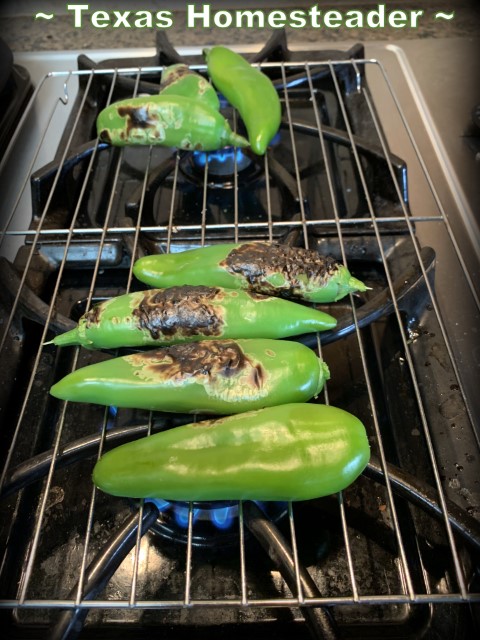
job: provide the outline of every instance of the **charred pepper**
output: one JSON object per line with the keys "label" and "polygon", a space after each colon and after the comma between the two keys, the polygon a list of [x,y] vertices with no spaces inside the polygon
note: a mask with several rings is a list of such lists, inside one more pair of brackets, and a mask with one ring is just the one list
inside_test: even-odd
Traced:
{"label": "charred pepper", "polygon": [[268,145],[279,129],[281,120],[281,106],[278,93],[270,79],[257,68],[252,66],[245,58],[229,49],[221,46],[217,46],[204,51],[209,74],[215,86],[238,111],[246,127],[251,148],[257,155],[263,155],[266,151]]}
{"label": "charred pepper", "polygon": [[288,501],[309,500],[332,494],[344,489],[357,479],[368,463],[370,452],[366,431],[361,421],[350,413],[331,406],[312,404],[288,404],[214,420],[208,420],[171,429],[118,447],[106,453],[97,463],[93,472],[93,482],[104,492],[118,496],[138,498],[162,498],[168,500],[194,501],[237,500]]}
{"label": "charred pepper", "polygon": [[127,294],[101,302],[81,317],[76,328],[54,338],[52,342],[57,346],[78,345],[92,349],[101,348],[140,347],[196,341],[207,339],[268,338],[283,338],[310,332],[332,329],[337,321],[331,316],[318,310],[286,300],[241,291],[210,287],[185,285],[163,289],[155,289]]}
{"label": "charred pepper", "polygon": [[173,254],[152,255],[141,258],[134,264],[134,274],[139,280],[152,286],[165,287],[185,284],[196,285],[219,286],[234,289],[244,289],[262,294],[303,300],[315,303],[323,303],[337,301],[351,292],[367,290],[365,284],[353,277],[345,266],[337,262],[333,258],[320,256],[317,252],[273,242],[249,242],[212,245]]}
{"label": "charred pepper", "polygon": [[206,151],[217,150],[228,145],[247,147],[249,141],[232,131],[228,122],[221,113],[202,101],[181,95],[160,95],[132,98],[113,103],[101,111],[97,119],[97,132],[100,139],[116,146],[139,145],[162,145],[187,150],[197,149]]}
{"label": "charred pepper", "polygon": [[165,68],[162,72],[160,88],[159,93],[163,95],[180,95],[195,99],[208,105],[209,107],[218,111],[220,108],[220,102],[217,93],[211,84],[200,74],[192,70],[186,64],[175,64]]}
{"label": "charred pepper", "polygon": [[265,339],[236,340],[220,340],[179,344],[151,351],[137,353],[86,366],[71,373],[54,385],[50,391],[53,396],[64,400],[160,411],[223,414],[231,414],[283,403],[307,401],[319,393],[329,375],[328,367],[314,352],[300,343]]}

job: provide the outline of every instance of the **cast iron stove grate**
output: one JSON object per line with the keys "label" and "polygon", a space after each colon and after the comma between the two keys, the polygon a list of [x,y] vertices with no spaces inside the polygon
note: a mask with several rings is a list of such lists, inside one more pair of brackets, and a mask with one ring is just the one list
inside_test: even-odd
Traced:
{"label": "cast iron stove grate", "polygon": [[[451,234],[441,210],[409,212],[406,164],[388,149],[366,79],[375,75],[389,89],[389,81],[378,61],[364,59],[361,46],[344,53],[331,51],[305,62],[278,37],[266,48],[270,53],[253,61],[274,79],[282,101],[285,122],[264,159],[231,151],[207,157],[161,149],[116,150],[97,143],[94,130],[95,115],[108,101],[157,89],[162,65],[178,60],[174,54],[136,63],[109,62],[94,69],[82,55],[78,72],[50,75],[42,85],[59,97],[27,167],[26,178],[8,210],[2,242],[5,252],[18,237],[23,241],[13,259],[3,258],[2,362],[8,374],[2,384],[2,515],[2,538],[7,545],[1,568],[2,612],[11,635],[25,636],[43,630],[46,637],[74,637],[84,623],[83,635],[141,637],[154,631],[159,637],[212,636],[212,630],[231,635],[275,633],[275,637],[326,637],[333,632],[331,610],[343,636],[372,637],[387,631],[401,637],[434,637],[439,628],[459,637],[473,629],[473,617],[464,609],[479,600],[475,564],[479,543],[476,496],[478,443],[434,290],[435,252],[417,237],[439,227]],[[353,297],[329,309],[340,318],[338,332],[305,340],[329,361],[333,376],[319,400],[340,406],[359,416],[367,425],[375,462],[361,479],[339,497],[287,506],[264,516],[265,505],[237,504],[224,541],[224,532],[197,520],[197,505],[180,505],[171,536],[162,525],[162,505],[135,504],[96,493],[89,474],[99,453],[119,440],[188,422],[191,418],[61,403],[47,396],[52,382],[72,369],[111,355],[41,345],[55,332],[64,330],[96,301],[139,287],[132,277],[132,260],[150,251],[176,251],[217,241],[259,238],[297,243],[338,257],[373,288],[365,297]],[[55,150],[44,160],[41,152],[64,112],[65,127]],[[31,186],[31,218],[22,226],[16,221]],[[242,127],[235,113],[224,107],[234,126]],[[204,74],[199,58],[187,61]],[[9,175],[8,157],[2,168]]]}

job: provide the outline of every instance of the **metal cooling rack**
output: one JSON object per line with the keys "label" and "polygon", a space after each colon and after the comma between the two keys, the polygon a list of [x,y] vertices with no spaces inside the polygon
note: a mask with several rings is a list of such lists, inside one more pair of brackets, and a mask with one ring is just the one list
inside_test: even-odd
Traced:
{"label": "metal cooling rack", "polygon": [[[196,234],[199,244],[207,244],[210,232],[225,229],[233,241],[242,240],[245,231],[254,229],[263,237],[271,239],[279,227],[299,230],[306,248],[311,242],[310,229],[320,231],[333,221],[316,219],[314,213],[305,211],[295,140],[296,134],[290,118],[290,100],[295,88],[289,88],[286,76],[289,67],[303,68],[311,94],[318,135],[319,155],[325,159],[334,221],[342,261],[348,265],[348,256],[343,242],[345,233],[351,225],[364,226],[374,237],[386,276],[405,357],[405,363],[414,391],[414,402],[421,419],[421,433],[427,449],[434,481],[435,501],[447,542],[453,571],[450,582],[441,593],[418,589],[414,582],[395,496],[398,483],[392,475],[384,452],[381,414],[376,404],[371,371],[365,355],[365,343],[358,325],[356,304],[350,299],[352,319],[356,327],[357,350],[367,390],[371,422],[368,426],[384,479],[386,500],[386,516],[396,539],[398,569],[402,579],[400,588],[390,593],[371,593],[360,584],[356,574],[355,547],[349,522],[349,512],[342,493],[336,498],[343,536],[344,561],[350,586],[350,595],[332,595],[323,586],[318,597],[306,595],[299,558],[302,542],[296,534],[296,505],[288,504],[288,518],[295,579],[291,592],[274,598],[250,598],[246,562],[244,505],[239,504],[239,538],[238,557],[240,596],[227,594],[221,598],[199,598],[191,595],[191,560],[195,557],[193,507],[189,507],[183,597],[175,599],[139,599],[136,589],[143,550],[140,522],[149,516],[150,508],[143,504],[129,524],[132,547],[130,552],[131,580],[129,597],[87,599],[83,594],[91,573],[89,548],[98,493],[93,487],[84,510],[88,514],[81,541],[84,550],[77,571],[77,588],[68,597],[54,598],[47,592],[42,599],[29,596],[31,578],[37,570],[36,561],[49,496],[57,471],[57,462],[63,452],[62,433],[67,403],[61,406],[50,458],[45,471],[45,481],[41,494],[17,597],[5,597],[0,604],[4,608],[74,608],[78,610],[100,609],[215,607],[302,607],[364,604],[369,605],[480,601],[480,593],[470,591],[463,555],[463,541],[456,535],[432,431],[424,404],[423,382],[411,354],[414,339],[406,326],[396,299],[394,281],[383,240],[384,228],[393,222],[402,224],[410,237],[418,267],[423,275],[431,306],[450,360],[449,366],[461,393],[475,455],[480,453],[469,407],[452,344],[439,307],[433,284],[422,261],[421,228],[441,227],[459,261],[472,298],[479,308],[479,300],[435,188],[389,80],[381,64],[375,60],[333,61],[322,64],[332,77],[347,128],[351,150],[367,201],[369,215],[365,218],[340,219],[335,195],[333,171],[326,146],[321,115],[316,106],[312,73],[323,63],[284,63],[279,65],[284,81],[281,97],[294,156],[295,178],[301,215],[298,220],[277,223],[270,208],[267,220],[250,224],[243,221],[236,205],[233,221],[209,226],[206,221],[206,200],[209,187],[207,161],[203,189],[203,210],[199,220],[189,225],[177,225],[175,218],[175,187],[180,165],[180,153],[176,157],[173,178],[174,184],[167,226],[142,225],[143,191],[137,225],[131,227],[117,225],[114,220],[115,192],[113,188],[102,228],[76,226],[77,215],[87,188],[86,180],[69,228],[55,228],[46,224],[50,198],[34,229],[17,222],[29,190],[29,179],[40,158],[61,112],[70,108],[72,92],[80,76],[87,76],[86,101],[93,77],[99,73],[111,79],[112,89],[119,76],[136,74],[136,82],[160,69],[109,69],[91,72],[51,73],[37,90],[1,167],[8,178],[19,147],[24,171],[1,237],[4,247],[14,239],[27,243],[28,253],[3,333],[0,350],[6,349],[11,338],[12,328],[33,259],[40,246],[52,236],[63,238],[65,257],[75,236],[89,237],[97,249],[98,257],[92,269],[87,305],[92,303],[100,270],[102,250],[109,238],[128,238],[132,258],[138,256],[139,241],[143,234],[154,232],[164,238],[166,252],[170,250],[180,232]],[[337,76],[339,68],[351,65],[357,78],[356,90],[367,106],[382,146],[402,214],[378,218],[374,197],[369,191]],[[383,82],[422,172],[421,178],[430,190],[434,204],[433,210],[410,214],[390,159],[389,149],[362,73],[367,70]],[[15,460],[17,444],[29,426],[25,418],[29,395],[37,379],[43,352],[65,268],[64,260],[59,265],[38,350],[30,365],[26,394],[23,398],[1,481],[2,485],[7,481]],[[42,91],[54,92],[56,99],[51,112],[44,115],[43,130],[26,154],[22,135],[35,110],[36,100]],[[96,455],[100,456],[105,442],[108,416],[105,412]],[[128,292],[132,285],[132,259],[123,290]],[[269,184],[269,154],[264,159],[267,193]],[[67,147],[52,187],[52,193],[69,150]],[[145,186],[152,167],[149,159],[145,167]],[[118,177],[123,156],[121,150],[114,182]],[[98,151],[97,142],[90,159],[92,167]],[[72,362],[77,367],[80,351],[77,347]],[[233,193],[239,190],[235,171]],[[324,398],[329,403],[329,387],[327,383]],[[145,434],[150,431],[151,424],[144,424]],[[85,436],[92,430],[85,424]]]}

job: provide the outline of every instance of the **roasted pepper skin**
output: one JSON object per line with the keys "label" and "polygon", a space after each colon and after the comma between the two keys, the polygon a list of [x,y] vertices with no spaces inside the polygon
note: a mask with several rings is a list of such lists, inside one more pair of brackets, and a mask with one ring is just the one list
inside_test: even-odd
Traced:
{"label": "roasted pepper skin", "polygon": [[166,500],[193,501],[235,500],[294,501],[314,499],[335,493],[346,488],[359,476],[368,463],[370,452],[366,431],[360,420],[346,411],[330,406],[315,404],[288,404],[214,420],[208,420],[175,428],[123,445],[108,452],[97,462],[93,472],[93,482],[104,492],[118,496],[137,498],[162,498]]}
{"label": "roasted pepper skin", "polygon": [[336,262],[331,258],[319,256],[316,252],[272,242],[249,242],[212,245],[173,254],[150,255],[139,259],[134,265],[133,271],[137,279],[152,286],[161,287],[168,287],[182,284],[216,286],[234,289],[243,289],[266,295],[297,299],[315,303],[325,303],[339,300],[351,292],[365,291],[367,287],[360,281],[352,276],[346,267]]}
{"label": "roasted pepper skin", "polygon": [[225,47],[217,46],[204,51],[209,74],[215,86],[238,111],[246,127],[251,148],[256,154],[261,155],[265,154],[268,145],[279,129],[281,120],[281,105],[278,93],[269,78],[240,55]]}
{"label": "roasted pepper skin", "polygon": [[164,289],[155,289],[127,294],[98,303],[80,318],[77,328],[55,337],[51,342],[57,346],[80,345],[89,349],[108,349],[124,347],[145,347],[212,339],[263,338],[283,338],[306,333],[327,330],[335,327],[336,321],[332,316],[315,309],[289,301],[242,291],[210,287],[186,285]]}
{"label": "roasted pepper skin", "polygon": [[50,391],[53,396],[64,400],[160,411],[189,413],[231,414],[289,402],[304,402],[318,394],[329,374],[327,365],[311,350],[300,343],[276,340],[251,339],[234,341],[223,340],[180,344],[112,359],[76,370],[55,384]]}
{"label": "roasted pepper skin", "polygon": [[100,139],[115,146],[146,145],[159,145],[188,150],[199,150],[210,151],[219,149],[229,145],[240,147],[248,147],[248,141],[232,131],[228,122],[221,113],[201,101],[181,95],[159,95],[133,98],[113,103],[101,111],[97,119],[97,132]]}
{"label": "roasted pepper skin", "polygon": [[220,111],[220,102],[217,93],[211,84],[202,76],[198,73],[192,70],[186,64],[175,64],[165,68],[162,72],[161,81],[159,92],[162,95],[179,95],[195,99],[199,101],[203,102],[216,111]]}

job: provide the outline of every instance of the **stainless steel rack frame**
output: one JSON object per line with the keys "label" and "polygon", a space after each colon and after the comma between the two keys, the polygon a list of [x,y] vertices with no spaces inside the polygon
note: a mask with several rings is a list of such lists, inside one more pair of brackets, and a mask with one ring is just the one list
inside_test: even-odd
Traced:
{"label": "stainless steel rack frame", "polygon": [[[393,482],[384,452],[381,419],[372,388],[372,373],[364,356],[364,345],[361,332],[357,326],[357,348],[368,393],[371,422],[369,426],[384,477],[387,501],[385,515],[395,535],[401,588],[388,593],[369,592],[358,580],[348,513],[342,494],[338,495],[338,510],[342,524],[344,557],[350,585],[350,594],[343,596],[330,595],[322,585],[322,597],[307,597],[303,591],[298,558],[302,542],[296,534],[295,504],[288,504],[288,514],[297,590],[274,598],[250,598],[245,558],[243,504],[239,505],[239,541],[238,556],[240,596],[227,594],[220,598],[197,598],[191,594],[191,567],[195,549],[193,545],[193,505],[189,508],[183,598],[139,600],[136,589],[143,548],[140,527],[136,529],[136,542],[128,560],[131,571],[130,595],[126,598],[85,599],[83,595],[89,564],[89,551],[97,494],[93,487],[85,508],[87,518],[81,541],[83,553],[77,576],[77,588],[74,597],[52,598],[48,592],[42,599],[29,596],[31,579],[36,570],[37,551],[42,532],[49,495],[57,472],[57,460],[61,452],[62,432],[66,403],[61,408],[50,461],[36,514],[36,519],[16,597],[7,596],[0,603],[2,608],[163,609],[202,607],[278,607],[397,604],[446,602],[451,603],[480,602],[480,593],[472,592],[465,571],[461,540],[454,532],[448,505],[453,496],[448,495],[425,403],[423,374],[415,367],[412,352],[421,336],[405,323],[396,300],[388,253],[383,241],[384,227],[393,222],[402,224],[411,240],[416,260],[423,274],[431,307],[449,358],[448,367],[457,385],[468,429],[463,435],[471,445],[472,455],[479,459],[478,427],[469,368],[467,376],[458,357],[456,344],[449,327],[449,314],[444,310],[445,292],[438,293],[442,286],[441,273],[435,287],[427,274],[421,258],[422,245],[431,244],[440,256],[452,256],[462,277],[457,283],[469,308],[480,309],[478,293],[424,159],[383,66],[377,60],[334,60],[324,63],[265,63],[264,67],[279,66],[285,82],[281,95],[292,145],[301,217],[297,220],[278,223],[270,209],[267,220],[250,224],[242,220],[235,206],[234,221],[208,226],[204,207],[201,218],[193,224],[180,226],[175,221],[175,186],[179,170],[180,154],[176,159],[171,207],[166,226],[143,226],[140,212],[136,226],[121,226],[114,223],[115,191],[113,187],[103,227],[77,227],[76,218],[87,187],[86,180],[70,226],[60,229],[46,222],[51,195],[34,229],[30,227],[29,204],[30,176],[35,169],[50,160],[47,143],[66,120],[81,75],[86,77],[87,87],[83,99],[88,100],[89,87],[97,73],[107,77],[113,85],[121,75],[136,75],[137,87],[141,77],[158,72],[157,68],[104,69],[92,72],[50,73],[37,89],[0,167],[4,192],[5,222],[1,237],[2,253],[8,256],[20,246],[28,247],[17,292],[3,327],[0,351],[5,350],[12,339],[14,320],[36,251],[52,238],[62,238],[64,257],[58,266],[45,325],[28,376],[27,390],[22,402],[0,483],[4,484],[16,459],[17,443],[27,428],[26,411],[30,392],[40,373],[40,364],[64,271],[66,257],[76,236],[88,237],[94,246],[97,258],[91,272],[88,305],[92,302],[104,248],[110,239],[127,239],[134,258],[142,234],[153,232],[164,237],[166,250],[170,251],[178,234],[185,231],[198,236],[198,245],[207,243],[210,232],[224,228],[234,241],[241,240],[243,232],[253,228],[266,238],[272,238],[277,227],[299,230],[307,247],[310,241],[310,230],[332,225],[332,220],[315,219],[315,212],[306,215],[296,148],[296,135],[290,117],[290,100],[295,88],[288,88],[286,74],[291,66],[306,73],[317,130],[319,154],[325,159],[332,208],[342,261],[349,264],[343,241],[345,232],[351,225],[364,226],[375,240],[385,273],[405,356],[405,366],[413,386],[415,403],[421,419],[421,435],[428,450],[437,503],[453,569],[451,580],[441,592],[419,591],[412,581],[410,562],[400,524]],[[316,106],[311,70],[323,66],[330,75],[337,92],[350,141],[350,146],[368,205],[367,218],[342,219],[338,212],[328,151],[325,145],[321,115]],[[339,68],[351,66],[357,80],[356,91],[366,104],[378,134],[402,214],[385,217],[377,216],[375,201],[369,190],[337,76]],[[421,181],[428,196],[428,206],[408,208],[390,160],[389,146],[376,115],[370,91],[364,82],[363,72],[380,84],[411,153],[412,161],[408,160],[409,173]],[[55,96],[51,113],[39,112],[36,105],[42,91]],[[105,412],[97,456],[101,454],[105,439],[108,416]],[[465,505],[473,514],[477,508],[473,488]],[[204,177],[203,200],[205,204],[209,186],[207,161]],[[53,184],[52,194],[70,148],[66,148]],[[128,292],[132,284],[132,261],[123,289]],[[267,188],[269,183],[269,154],[263,159]],[[351,299],[352,321],[357,325],[356,306]],[[42,126],[32,134],[28,133],[34,120]],[[145,184],[152,168],[149,160],[145,167]],[[238,188],[236,171],[232,191],[234,197]],[[118,161],[116,179],[124,156],[120,151]],[[72,363],[76,367],[80,353],[78,348]],[[144,509],[141,505],[137,517],[141,523]],[[95,147],[89,163],[94,162],[97,151]],[[327,383],[325,401],[330,401]]]}

